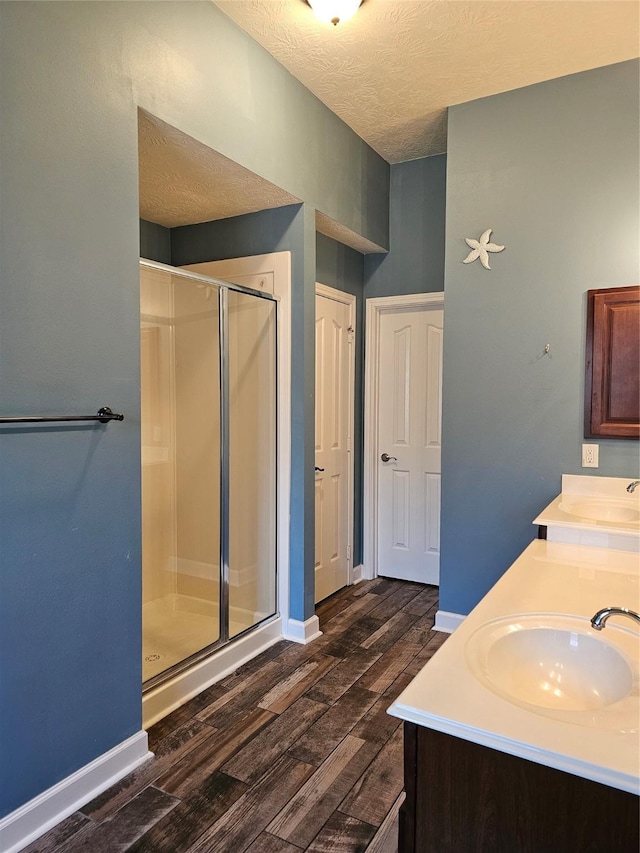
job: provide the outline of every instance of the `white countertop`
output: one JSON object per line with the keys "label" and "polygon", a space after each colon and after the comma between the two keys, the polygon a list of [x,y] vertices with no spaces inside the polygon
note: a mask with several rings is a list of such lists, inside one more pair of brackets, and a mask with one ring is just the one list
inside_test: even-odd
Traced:
{"label": "white countertop", "polygon": [[[564,493],[556,497],[534,520],[533,523],[539,525],[586,529],[590,531],[603,533],[624,534],[640,539],[640,524],[636,522],[621,522],[588,518],[577,516],[565,510],[560,506],[568,500]],[[633,505],[633,509],[637,504],[637,500]]]}
{"label": "white countertop", "polygon": [[[565,528],[588,532],[596,536],[600,534],[612,534],[629,537],[635,540],[640,540],[640,520],[628,521],[617,521],[586,517],[571,511],[571,506],[582,499],[583,504],[599,500],[604,504],[609,501],[620,507],[627,507],[633,512],[640,513],[640,486],[632,494],[626,491],[630,478],[612,478],[564,474],[562,478],[562,492],[533,520],[534,524],[555,528]],[[590,541],[583,541],[582,544],[589,545]]]}
{"label": "white countertop", "polygon": [[[627,731],[561,722],[520,707],[494,693],[474,676],[466,662],[464,645],[474,631],[488,621],[513,614],[554,613],[583,617],[588,629],[591,616],[605,606],[624,606],[640,612],[639,556],[633,553],[535,539],[391,706],[387,712],[404,720],[636,794],[640,793],[640,719]],[[637,678],[633,694],[626,702],[639,703]],[[636,626],[629,620],[628,629],[635,630]],[[601,636],[606,639],[606,627]]]}

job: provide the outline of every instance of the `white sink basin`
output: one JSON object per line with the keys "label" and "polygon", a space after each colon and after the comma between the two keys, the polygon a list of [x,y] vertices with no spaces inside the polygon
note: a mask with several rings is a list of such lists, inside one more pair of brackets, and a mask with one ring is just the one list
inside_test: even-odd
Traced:
{"label": "white sink basin", "polygon": [[619,523],[640,523],[640,505],[639,501],[598,498],[578,497],[572,498],[567,497],[560,502],[559,509],[570,515],[597,521]]}
{"label": "white sink basin", "polygon": [[472,672],[486,687],[511,702],[534,712],[562,720],[590,725],[601,724],[602,712],[630,698],[634,707],[627,703],[630,716],[625,722],[620,715],[621,707],[616,708],[614,725],[637,727],[638,671],[638,648],[640,644],[637,633],[607,625],[602,634],[592,629],[588,619],[550,614],[528,614],[495,620],[480,627],[466,640],[465,657]]}

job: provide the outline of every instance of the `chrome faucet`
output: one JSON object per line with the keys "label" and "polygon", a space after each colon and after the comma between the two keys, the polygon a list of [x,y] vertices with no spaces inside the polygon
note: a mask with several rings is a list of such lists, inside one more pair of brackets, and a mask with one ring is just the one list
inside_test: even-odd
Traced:
{"label": "chrome faucet", "polygon": [[636,488],[640,485],[640,480],[637,480],[632,482],[627,486],[626,491],[630,493],[633,493]]}
{"label": "chrome faucet", "polygon": [[591,624],[593,628],[599,631],[603,629],[610,616],[617,615],[623,615],[628,617],[639,623],[640,623],[640,615],[634,611],[623,607],[608,607],[600,610],[595,614],[591,620]]}

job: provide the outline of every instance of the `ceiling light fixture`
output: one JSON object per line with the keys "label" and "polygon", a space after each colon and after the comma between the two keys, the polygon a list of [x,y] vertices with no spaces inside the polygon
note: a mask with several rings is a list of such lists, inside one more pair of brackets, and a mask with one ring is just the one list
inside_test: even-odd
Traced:
{"label": "ceiling light fixture", "polygon": [[339,23],[343,23],[353,17],[364,0],[304,0],[312,9],[318,18],[335,26]]}

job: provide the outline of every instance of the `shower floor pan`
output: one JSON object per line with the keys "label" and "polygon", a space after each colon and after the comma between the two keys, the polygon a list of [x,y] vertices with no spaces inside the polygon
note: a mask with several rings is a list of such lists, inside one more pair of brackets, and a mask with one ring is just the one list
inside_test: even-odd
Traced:
{"label": "shower floor pan", "polygon": [[[215,642],[219,639],[219,621],[218,604],[206,600],[178,594],[171,594],[147,603],[143,607],[143,683]],[[232,637],[248,629],[265,616],[238,608],[230,607],[229,633]]]}

